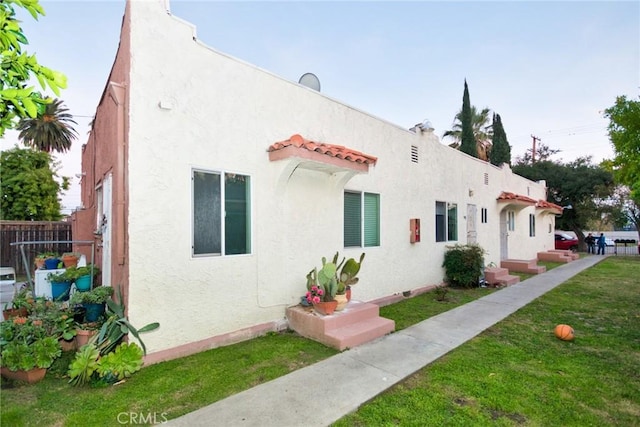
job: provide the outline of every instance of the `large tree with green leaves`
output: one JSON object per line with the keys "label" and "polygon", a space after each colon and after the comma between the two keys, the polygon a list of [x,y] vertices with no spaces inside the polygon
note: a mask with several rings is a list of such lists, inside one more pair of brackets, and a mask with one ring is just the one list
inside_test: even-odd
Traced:
{"label": "large tree with green leaves", "polygon": [[469,92],[467,83],[465,78],[464,86],[463,103],[461,113],[461,138],[460,151],[468,154],[474,157],[478,157],[475,137],[473,131],[473,118],[471,108]]}
{"label": "large tree with green leaves", "polygon": [[493,129],[492,146],[489,155],[491,164],[498,166],[504,163],[511,164],[511,147],[508,142],[507,137],[502,124],[501,118],[499,114],[494,114],[492,128]]}
{"label": "large tree with green leaves", "polygon": [[606,163],[612,170],[618,183],[628,186],[631,191],[630,196],[640,207],[640,101],[629,99],[624,95],[616,98],[616,104],[605,110],[605,115],[610,121],[608,128],[609,136],[615,151],[615,158],[610,162]]}
{"label": "large tree with green leaves", "polygon": [[59,177],[57,173],[59,167],[50,154],[29,148],[25,149],[15,148],[1,152],[0,159],[2,166],[0,170],[0,219],[7,220],[42,220],[53,221],[61,219],[59,193],[69,188],[69,177]]}
{"label": "large tree with green leaves", "polygon": [[513,167],[513,172],[534,181],[545,180],[548,188],[547,201],[566,207],[562,215],[556,219],[556,229],[571,230],[577,235],[581,245],[584,245],[584,235],[583,230],[587,228],[589,222],[598,216],[601,209],[599,202],[607,199],[614,190],[612,173],[599,166],[592,164],[590,157],[582,157],[568,163],[556,162],[544,160],[531,164],[519,163]]}
{"label": "large tree with green leaves", "polygon": [[56,151],[59,152],[65,152],[70,149],[73,140],[77,138],[77,133],[71,124],[77,124],[69,113],[67,108],[63,106],[61,100],[57,99],[47,105],[44,112],[39,114],[34,118],[30,118],[21,120],[16,129],[20,131],[19,137],[25,145],[30,146],[38,150],[48,152]]}
{"label": "large tree with green leaves", "polygon": [[16,16],[16,7],[24,9],[36,20],[45,14],[43,9],[38,0],[1,0],[0,6],[0,138],[4,135],[6,129],[13,129],[21,118],[36,118],[39,112],[43,112],[45,107],[50,101],[28,84],[32,78],[37,79],[43,91],[49,88],[59,97],[61,88],[66,88],[66,76],[39,64],[35,55],[29,55],[22,47],[28,44],[28,40],[24,33]]}

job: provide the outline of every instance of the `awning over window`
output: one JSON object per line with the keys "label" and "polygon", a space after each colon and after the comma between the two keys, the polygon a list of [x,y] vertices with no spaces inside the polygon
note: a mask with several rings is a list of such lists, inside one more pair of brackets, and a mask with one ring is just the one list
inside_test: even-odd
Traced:
{"label": "awning over window", "polygon": [[367,173],[370,165],[376,165],[377,158],[343,146],[312,141],[304,138],[300,134],[295,134],[285,141],[277,142],[268,147],[269,161],[275,161],[293,158],[299,159],[299,167],[331,173],[346,171],[355,171],[361,173]]}

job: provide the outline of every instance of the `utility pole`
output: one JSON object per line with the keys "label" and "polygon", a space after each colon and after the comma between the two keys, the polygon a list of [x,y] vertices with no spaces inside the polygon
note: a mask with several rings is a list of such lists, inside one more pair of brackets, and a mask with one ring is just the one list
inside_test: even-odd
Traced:
{"label": "utility pole", "polygon": [[535,162],[536,150],[536,141],[541,141],[541,139],[533,135],[531,135],[532,139],[533,139],[532,158],[532,164],[536,163]]}

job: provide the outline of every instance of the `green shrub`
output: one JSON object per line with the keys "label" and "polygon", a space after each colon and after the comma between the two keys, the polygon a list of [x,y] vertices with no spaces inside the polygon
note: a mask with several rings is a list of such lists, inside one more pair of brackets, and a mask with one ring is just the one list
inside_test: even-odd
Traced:
{"label": "green shrub", "polygon": [[483,271],[485,250],[477,244],[471,244],[463,245],[457,244],[454,246],[449,246],[448,250],[445,254],[442,266],[445,268],[445,279],[448,284],[453,287],[467,287],[465,288],[477,287]]}

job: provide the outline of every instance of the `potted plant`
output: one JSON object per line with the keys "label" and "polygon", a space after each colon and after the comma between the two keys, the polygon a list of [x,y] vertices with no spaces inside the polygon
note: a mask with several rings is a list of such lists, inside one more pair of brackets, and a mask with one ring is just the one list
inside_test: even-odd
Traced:
{"label": "potted plant", "polygon": [[69,308],[67,303],[55,301],[44,297],[36,297],[29,314],[29,318],[33,320],[40,320],[44,328],[47,335],[56,338],[59,342],[63,351],[69,351],[75,349],[75,344],[76,326],[74,320],[74,314],[73,310]]}
{"label": "potted plant", "polygon": [[80,257],[80,254],[76,252],[67,252],[62,255],[61,259],[63,263],[65,268],[74,267],[76,266]]}
{"label": "potted plant", "polygon": [[[337,251],[333,258],[332,262],[327,262],[326,258],[322,258],[323,267],[320,271],[315,268],[307,274],[307,293],[305,298],[308,303],[314,304],[314,308],[324,314],[331,314],[335,310],[341,311],[347,304],[349,299],[346,294],[350,287],[358,282],[357,276],[364,258],[366,254],[362,253],[359,262],[352,258],[345,261],[345,257],[338,265],[337,263],[340,254]],[[332,301],[336,301],[335,307],[333,305]]]}
{"label": "potted plant", "polygon": [[44,254],[45,258],[44,259],[44,265],[45,269],[50,270],[57,269],[61,263],[60,259],[59,254],[58,254],[54,252],[48,252]]}
{"label": "potted plant", "polygon": [[[57,259],[57,254],[53,252],[45,252],[38,254],[35,259],[36,268],[39,269],[44,269],[45,267],[45,261],[48,259]],[[57,268],[57,262],[55,267],[52,268]],[[53,263],[53,261],[50,262]]]}
{"label": "potted plant", "polygon": [[54,300],[63,301],[67,301],[69,298],[70,289],[71,289],[72,280],[67,269],[58,273],[50,273],[46,276],[51,285],[52,297]]}
{"label": "potted plant", "polygon": [[[125,307],[122,303],[122,294],[118,293],[117,300],[107,299],[107,318],[100,327],[100,331],[91,338],[88,343],[80,347],[75,359],[70,365],[68,373],[72,385],[81,385],[98,378],[107,382],[128,377],[142,366],[142,357],[146,352],[146,347],[139,334],[159,328],[159,323],[155,322],[146,325],[138,329],[131,324],[125,314]],[[129,332],[138,340],[139,346],[132,342],[126,343],[122,342]]]}
{"label": "potted plant", "polygon": [[69,267],[66,272],[68,277],[74,282],[77,290],[82,292],[90,290],[92,287],[92,278],[97,276],[100,272],[99,267],[92,264],[88,264],[88,265],[80,267]]}
{"label": "potted plant", "polygon": [[104,313],[106,301],[113,295],[113,288],[110,286],[99,286],[87,292],[74,292],[70,300],[70,306],[81,305],[86,309],[85,319],[89,322],[94,322]]}
{"label": "potted plant", "polygon": [[42,320],[23,317],[16,317],[11,320],[0,323],[0,363],[2,375],[8,378],[16,379],[33,383],[42,379],[53,362],[61,353],[61,349],[57,339],[47,333]]}
{"label": "potted plant", "polygon": [[28,287],[25,287],[16,291],[12,300],[10,303],[7,303],[3,310],[3,316],[5,320],[10,320],[11,318],[19,316],[26,317],[31,306],[34,300],[31,292]]}

